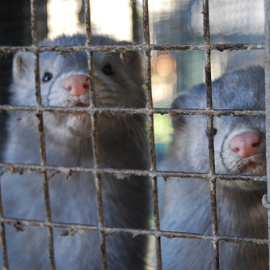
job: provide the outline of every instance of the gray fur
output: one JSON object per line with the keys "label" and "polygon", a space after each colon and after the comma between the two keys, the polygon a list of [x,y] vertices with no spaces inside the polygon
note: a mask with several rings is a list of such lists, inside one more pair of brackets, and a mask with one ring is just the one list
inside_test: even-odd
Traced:
{"label": "gray fur", "polygon": [[[148,158],[145,119],[142,115],[127,115],[100,113],[97,117],[100,168],[133,169],[148,169]],[[96,92],[96,106],[145,108],[141,59],[137,52],[128,52],[125,56],[125,61],[121,61],[119,53],[110,53],[94,52],[94,80]],[[44,120],[47,161],[48,165],[80,167],[93,167],[91,137],[91,123],[89,114],[72,114],[44,112]],[[101,179],[105,226],[128,228],[148,229],[150,212],[149,178],[132,176],[121,180],[114,176],[102,174]],[[96,190],[93,174],[74,173],[65,181],[65,174],[57,174],[50,179],[49,186],[52,216],[52,221],[98,225]],[[80,103],[89,104],[89,93],[78,98],[70,96],[63,86],[62,80],[72,74],[88,74],[87,59],[86,53],[80,52],[62,54],[55,52],[40,53],[40,70],[42,105],[70,107]],[[25,171],[23,175],[6,173],[1,178],[4,216],[45,221],[45,201],[41,175],[35,172],[29,174]],[[54,229],[55,256],[57,269],[101,269],[99,233],[95,231],[80,231],[71,236],[61,236],[62,230]],[[17,232],[13,226],[6,224],[9,263],[12,269],[50,269],[46,230],[45,228],[33,227],[26,228],[26,232]],[[37,120],[34,113],[10,113],[8,131],[9,137],[4,155],[5,162],[14,163],[41,164],[39,139],[37,129]],[[128,234],[115,234],[106,237],[106,245],[108,269],[144,269],[145,263],[147,236],[132,237]],[[21,105],[35,105],[34,62],[32,53],[20,53],[14,57],[12,90],[13,94],[12,104]],[[85,45],[85,35],[77,35],[73,37],[61,37],[53,41],[47,41],[41,45],[63,46]],[[102,36],[95,36],[92,43],[101,45],[124,44]],[[101,70],[107,63],[113,67],[114,74],[107,75]],[[53,78],[48,82],[42,81],[45,72],[52,72]]]}
{"label": "gray fur", "polygon": [[[218,130],[214,137],[215,163],[216,173],[223,174],[237,174],[266,175],[265,148],[265,125],[263,117],[241,117],[223,116],[214,118],[214,127]],[[217,180],[217,208],[218,230],[219,235],[228,235],[257,238],[267,238],[267,215],[261,201],[263,196],[266,192],[266,183],[249,183],[242,181],[225,181]],[[187,232],[212,235],[210,187],[208,180],[198,179],[171,179],[164,183],[163,197],[164,203],[161,216],[161,230]],[[206,117],[202,116],[180,116],[175,115],[172,120],[174,128],[173,142],[167,160],[167,168],[176,171],[209,173],[208,145]],[[259,67],[250,67],[250,68],[226,74],[213,83],[213,107],[217,109],[241,109],[264,110],[264,69]],[[164,270],[179,269],[214,269],[213,260],[212,241],[175,238],[171,239],[162,238],[162,257]],[[221,241],[219,245],[220,262],[220,269],[268,269],[268,247],[264,246],[242,243],[238,245]],[[257,155],[246,158],[241,158],[229,148],[228,142],[233,136],[247,131],[252,131],[259,135],[261,140]],[[205,86],[202,84],[180,95],[174,101],[171,107],[183,109],[187,108],[194,109],[206,109]],[[250,161],[262,164],[255,169],[242,170]]]}

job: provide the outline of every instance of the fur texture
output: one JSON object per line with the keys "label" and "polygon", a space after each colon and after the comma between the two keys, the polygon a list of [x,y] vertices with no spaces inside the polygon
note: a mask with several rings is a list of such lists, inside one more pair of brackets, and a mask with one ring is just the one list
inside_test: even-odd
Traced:
{"label": "fur texture", "polygon": [[[214,118],[214,153],[216,174],[234,174],[266,175],[265,148],[265,123],[263,117],[242,117],[223,116]],[[262,197],[266,192],[266,183],[253,182],[217,180],[217,210],[218,234],[244,237],[267,238],[267,213],[261,204]],[[177,231],[212,235],[210,185],[208,180],[200,179],[172,179],[163,184],[162,196],[164,201],[161,218],[161,229],[168,231]],[[176,171],[208,173],[209,169],[209,162],[207,125],[206,116],[179,116],[175,115],[172,120],[174,129],[173,141],[167,161],[167,168]],[[250,68],[226,74],[213,83],[213,109],[233,109],[264,110],[264,69],[259,67],[250,67]],[[164,269],[214,269],[213,262],[213,251],[211,241],[175,238],[171,239],[163,238],[162,243],[162,257]],[[250,269],[268,269],[268,247],[252,244],[236,244],[219,241],[220,269]],[[243,159],[229,147],[229,142],[234,135],[252,132],[258,135],[260,139],[257,154]],[[173,101],[172,108],[206,109],[205,85],[201,84],[187,92],[180,95]]]}
{"label": "fur texture", "polygon": [[[100,168],[129,169],[148,169],[148,151],[145,124],[145,118],[141,115],[97,113],[99,164]],[[94,52],[94,69],[95,99],[96,106],[105,107],[131,107],[140,108],[145,107],[141,58],[137,52],[127,52],[123,63],[119,53],[110,53]],[[93,164],[90,115],[86,113],[76,114],[58,112],[44,112],[45,140],[48,165],[92,168]],[[132,176],[120,180],[116,176],[101,174],[103,209],[105,226],[127,228],[148,229],[149,225],[151,198],[149,191],[150,185],[148,178]],[[96,190],[93,175],[84,173],[73,173],[66,181],[64,174],[56,174],[49,180],[49,186],[52,220],[56,222],[98,225]],[[75,52],[62,54],[55,52],[40,53],[40,73],[42,104],[48,106],[73,107],[89,105],[89,92],[80,97],[72,96],[64,87],[65,78],[72,75],[88,75],[87,57],[85,52]],[[45,220],[45,201],[41,175],[35,172],[29,174],[25,171],[23,175],[7,173],[1,179],[2,187],[4,216],[22,219]],[[53,229],[56,265],[56,269],[101,269],[101,261],[99,233],[95,231],[83,231],[64,237],[60,229]],[[13,226],[6,225],[9,261],[11,269],[49,269],[49,258],[46,228],[28,227],[25,232],[17,232]],[[9,114],[9,137],[4,155],[5,162],[14,163],[41,164],[39,138],[35,113],[22,112]],[[147,236],[132,237],[128,234],[115,234],[106,237],[106,246],[108,269],[144,269],[145,263]],[[34,60],[32,53],[20,53],[14,57],[12,90],[13,94],[12,105],[35,105]],[[72,37],[63,36],[53,41],[47,41],[41,44],[49,46],[65,46],[84,45],[86,40],[84,35],[76,35]],[[124,44],[102,36],[95,36],[92,43],[100,45]]]}

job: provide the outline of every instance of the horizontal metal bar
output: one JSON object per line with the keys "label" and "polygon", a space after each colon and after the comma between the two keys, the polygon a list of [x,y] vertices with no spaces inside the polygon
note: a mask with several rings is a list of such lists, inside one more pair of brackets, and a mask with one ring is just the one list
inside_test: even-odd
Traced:
{"label": "horizontal metal bar", "polygon": [[[5,169],[14,173],[21,173],[27,170],[31,171],[46,172],[61,173],[65,174],[67,179],[72,173],[88,173],[107,174],[111,174],[117,177],[121,178],[131,176],[129,175],[139,176],[162,177],[166,179],[166,180],[173,177],[190,178],[195,178],[210,179],[216,178],[216,180],[236,180],[247,181],[266,182],[266,176],[246,175],[236,175],[222,174],[200,173],[194,173],[171,171],[149,170],[132,170],[122,169],[100,168],[96,168],[68,167],[42,165],[22,164],[0,163],[0,168]],[[1,174],[5,173],[5,171],[2,171]]]}
{"label": "horizontal metal bar", "polygon": [[134,229],[126,228],[113,227],[101,226],[97,226],[81,224],[67,223],[60,223],[49,221],[51,222],[32,220],[18,219],[12,218],[1,217],[0,222],[6,223],[15,226],[19,230],[25,230],[24,226],[25,227],[29,227],[36,226],[40,227],[66,229],[67,231],[63,231],[63,235],[69,235],[69,229],[72,235],[76,231],[86,230],[91,231],[99,231],[103,232],[107,235],[113,234],[126,233],[130,234],[134,237],[141,235],[150,235],[158,237],[177,238],[199,239],[203,240],[218,241],[223,241],[235,243],[245,243],[264,244],[268,244],[268,239],[254,238],[233,236],[221,235],[216,236],[191,233],[176,232],[166,231]]}
{"label": "horizontal metal bar", "polygon": [[162,51],[166,50],[175,51],[190,51],[197,50],[201,51],[210,50],[226,51],[239,50],[264,50],[266,46],[262,43],[247,43],[245,44],[199,44],[195,45],[177,44],[166,44],[160,45],[150,44],[128,45],[98,45],[76,46],[0,46],[0,52],[5,53],[16,53],[21,51],[24,52],[39,52],[39,53],[51,51],[52,52],[63,52],[86,51],[93,51],[114,52],[137,51],[141,51],[158,50]]}
{"label": "horizontal metal bar", "polygon": [[41,106],[37,107],[33,106],[18,106],[4,105],[0,105],[0,111],[18,111],[41,112],[47,111],[50,112],[81,113],[85,112],[92,113],[99,113],[106,112],[114,114],[120,113],[135,114],[159,114],[164,115],[162,114],[179,115],[202,115],[225,116],[265,116],[265,111],[241,110],[232,110],[208,109],[210,110],[204,109],[182,109],[160,108],[136,108],[102,107],[59,107]]}

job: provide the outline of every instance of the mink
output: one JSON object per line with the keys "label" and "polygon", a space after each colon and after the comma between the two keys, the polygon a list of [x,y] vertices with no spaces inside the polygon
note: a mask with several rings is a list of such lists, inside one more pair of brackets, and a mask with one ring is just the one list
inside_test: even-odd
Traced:
{"label": "mink", "polygon": [[[98,167],[103,168],[141,170],[149,169],[147,133],[144,115],[137,114],[101,112],[96,112]],[[147,105],[144,90],[143,67],[140,54],[135,51],[124,52],[124,60],[118,52],[108,52],[94,51],[93,56],[93,68],[94,102],[96,107],[125,108],[143,108]],[[87,107],[90,103],[89,73],[87,55],[84,51],[67,52],[39,52],[40,83],[42,106],[69,107]],[[93,168],[93,160],[92,129],[90,112],[69,112],[45,110],[43,114],[44,131],[47,165],[65,167]],[[151,211],[151,184],[148,178],[134,175],[123,177],[112,174],[100,173],[103,208],[104,227],[140,229],[149,229],[149,222]],[[61,173],[49,172],[50,179],[48,180],[52,223],[62,223],[91,225],[95,228],[99,225],[97,205],[96,186],[93,173],[73,172],[67,178],[68,168]],[[24,171],[23,174],[7,172],[1,178],[4,217],[27,220],[46,221],[45,201],[42,180],[42,173]],[[53,230],[55,263],[57,269],[102,269],[102,260],[98,229],[89,230],[63,229],[56,227]],[[17,232],[20,223],[5,225],[8,257],[11,269],[49,269],[50,263],[46,227],[28,226]],[[40,141],[36,112],[19,111],[21,112],[9,112],[8,137],[4,154],[4,163],[41,164]],[[106,253],[108,269],[145,269],[148,238],[144,235],[133,236],[129,234],[114,233],[106,236]],[[11,105],[36,106],[34,64],[34,54],[29,52],[20,52],[13,57],[13,81],[10,88],[12,95]],[[87,42],[84,34],[78,34],[73,36],[62,36],[52,41],[48,40],[41,43],[40,46],[83,46]],[[127,42],[120,42],[104,36],[93,36],[93,45],[127,45]]]}
{"label": "mink", "polygon": [[[213,116],[214,157],[215,173],[229,175],[255,175],[262,176],[266,174],[265,137],[265,120],[263,116]],[[262,181],[245,181],[237,178],[233,180],[216,179],[216,198],[217,228],[219,236],[232,236],[267,239],[267,212],[262,203],[262,198],[266,191],[266,183]],[[178,178],[180,179],[170,179],[163,183],[161,195],[164,202],[161,211],[161,229],[167,231],[190,233],[213,236],[211,210],[210,184],[209,179]],[[174,114],[172,118],[174,132],[171,146],[165,163],[167,168],[173,171],[197,173],[209,173],[209,150],[207,120],[205,115],[180,115]],[[212,97],[214,109],[251,110],[265,110],[264,68],[254,66],[244,69],[238,70],[225,74],[212,83]],[[188,239],[179,237],[171,238],[162,237],[162,253],[163,269],[214,269],[214,253],[211,239]],[[255,244],[242,241],[236,243],[219,240],[218,244],[219,258],[219,269],[268,269],[268,246]],[[206,89],[204,84],[200,84],[176,97],[172,104],[173,109],[206,109]]]}

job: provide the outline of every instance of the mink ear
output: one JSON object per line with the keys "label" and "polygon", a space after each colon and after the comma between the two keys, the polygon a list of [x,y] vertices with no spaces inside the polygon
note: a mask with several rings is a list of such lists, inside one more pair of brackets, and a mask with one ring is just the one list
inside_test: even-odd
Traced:
{"label": "mink ear", "polygon": [[[124,63],[127,62],[129,64],[140,64],[141,66],[141,61],[142,59],[140,53],[137,51],[127,51],[123,53],[122,54],[122,59]],[[135,43],[125,41],[121,41],[120,45],[135,45]]]}
{"label": "mink ear", "polygon": [[[190,90],[186,92],[182,93],[175,98],[171,106],[172,109],[205,109],[206,107],[206,99],[205,88],[204,84],[201,84],[196,86]],[[185,115],[178,115],[174,114],[172,117],[172,121],[174,129],[175,128],[182,128],[180,127],[186,124],[187,118]]]}
{"label": "mink ear", "polygon": [[[172,109],[185,109],[186,107],[186,102],[188,98],[188,93],[185,93],[178,95],[174,100],[171,106]],[[170,117],[172,117],[172,122],[174,130],[175,129],[180,128],[184,125],[185,125],[185,117],[184,115],[174,114]]]}
{"label": "mink ear", "polygon": [[19,53],[14,56],[13,63],[13,77],[14,81],[19,81],[23,79],[25,79],[29,80],[29,77],[34,76],[34,57],[33,53],[27,52],[22,52],[24,53]]}
{"label": "mink ear", "polygon": [[[130,74],[132,74],[134,82],[135,82],[139,85],[143,85],[145,81],[144,78],[144,65],[143,58],[141,52],[137,51],[127,51],[120,54],[120,57],[123,63],[126,67],[124,68],[129,69],[130,69]],[[124,41],[121,41],[120,45],[134,45],[135,43],[128,42]]]}

